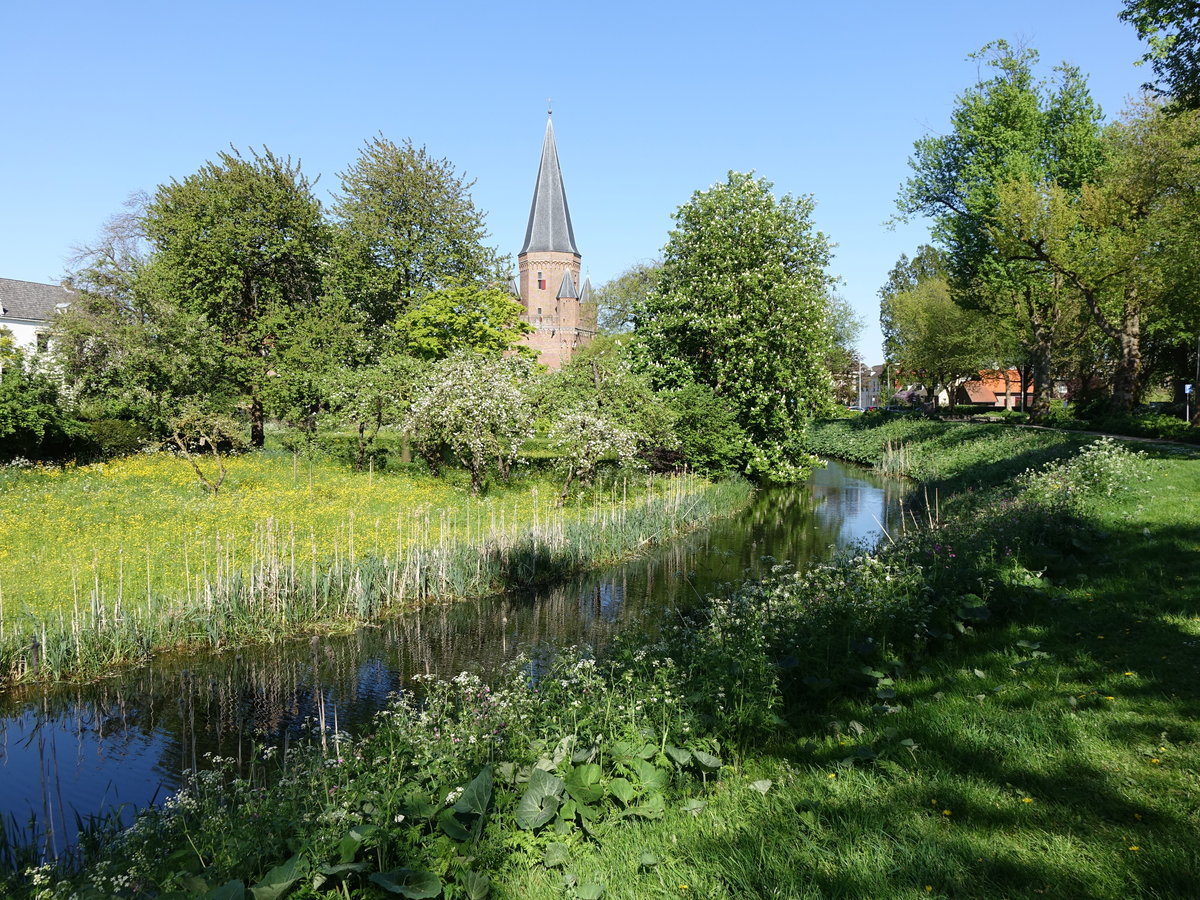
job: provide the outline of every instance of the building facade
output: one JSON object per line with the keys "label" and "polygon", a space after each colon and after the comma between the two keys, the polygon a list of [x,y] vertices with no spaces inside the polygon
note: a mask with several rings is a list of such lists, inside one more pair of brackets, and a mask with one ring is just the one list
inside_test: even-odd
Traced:
{"label": "building facade", "polygon": [[591,340],[596,332],[595,310],[592,305],[590,282],[581,283],[581,255],[577,249],[554,138],[552,118],[548,118],[540,162],[524,242],[518,256],[518,270],[513,289],[524,307],[522,319],[536,330],[522,341],[539,353],[539,362],[555,371],[568,361],[576,350]]}
{"label": "building facade", "polygon": [[51,338],[51,327],[53,316],[59,311],[66,308],[74,297],[74,293],[62,285],[55,285],[0,278],[0,329],[6,329],[12,334],[15,345],[30,356],[47,351]]}

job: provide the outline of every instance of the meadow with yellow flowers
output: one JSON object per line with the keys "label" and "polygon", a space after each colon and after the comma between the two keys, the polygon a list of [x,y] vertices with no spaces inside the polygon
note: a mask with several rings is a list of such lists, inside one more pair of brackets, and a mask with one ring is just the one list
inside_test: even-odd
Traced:
{"label": "meadow with yellow flowers", "polygon": [[217,494],[205,489],[185,460],[169,452],[144,453],[95,465],[0,469],[0,680],[83,677],[168,646],[209,645],[275,639],[302,629],[363,621],[397,605],[430,597],[467,596],[544,581],[584,567],[618,559],[745,501],[750,488],[736,481],[718,486],[693,477],[668,479],[631,473],[609,477],[560,506],[553,482],[531,474],[474,496],[467,484],[408,471],[353,472],[337,461],[276,450],[230,457],[227,478]]}

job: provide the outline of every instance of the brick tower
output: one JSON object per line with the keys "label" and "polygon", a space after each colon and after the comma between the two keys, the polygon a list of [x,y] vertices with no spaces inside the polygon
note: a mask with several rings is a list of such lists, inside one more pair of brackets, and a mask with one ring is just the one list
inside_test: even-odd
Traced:
{"label": "brick tower", "polygon": [[536,329],[523,342],[539,352],[539,361],[554,371],[568,361],[576,348],[591,340],[595,333],[595,324],[580,302],[589,300],[590,284],[580,287],[581,256],[576,246],[555,143],[552,118],[548,118],[540,163],[524,243],[518,255],[517,293],[526,310],[522,318]]}

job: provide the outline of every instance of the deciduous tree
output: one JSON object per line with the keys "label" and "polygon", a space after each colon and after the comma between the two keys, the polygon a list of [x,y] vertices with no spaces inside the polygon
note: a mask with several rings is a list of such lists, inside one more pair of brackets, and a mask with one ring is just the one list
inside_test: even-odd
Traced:
{"label": "deciduous tree", "polygon": [[418,390],[404,426],[417,449],[436,472],[444,453],[448,452],[469,471],[473,492],[481,491],[487,470],[493,463],[501,477],[506,478],[519,449],[532,433],[533,409],[519,384],[529,373],[530,361],[517,358],[492,359],[469,353],[461,353],[434,363],[423,386]]}
{"label": "deciduous tree", "polygon": [[807,458],[796,443],[805,418],[832,408],[833,388],[825,363],[830,341],[826,304],[831,278],[825,271],[830,258],[830,242],[811,225],[812,198],[774,197],[771,183],[749,174],[730,172],[726,181],[696,194],[675,213],[676,226],[666,243],[660,287],[648,299],[637,325],[649,367],[659,387],[679,387],[694,382],[706,384],[733,409],[751,444],[745,465],[755,474],[781,479],[797,478]]}
{"label": "deciduous tree", "polygon": [[145,211],[144,228],[155,253],[140,281],[149,278],[149,289],[201,319],[220,334],[227,357],[226,366],[250,408],[252,446],[263,446],[264,395],[281,338],[297,326],[297,319],[319,302],[321,278],[320,264],[329,240],[321,208],[299,166],[264,149],[262,153],[223,152],[188,178],[160,186]]}
{"label": "deciduous tree", "polygon": [[1121,19],[1134,25],[1140,38],[1148,42],[1150,48],[1141,60],[1151,64],[1159,80],[1158,84],[1146,86],[1170,96],[1180,108],[1200,109],[1200,4],[1194,0],[1125,0],[1124,9],[1120,14]]}
{"label": "deciduous tree", "polygon": [[506,291],[496,287],[459,284],[433,290],[414,302],[395,322],[395,331],[400,345],[404,351],[420,359],[433,360],[464,352],[496,357],[512,350],[535,360],[537,352],[517,344],[521,337],[534,331],[533,327],[519,319],[525,308]]}
{"label": "deciduous tree", "polygon": [[988,227],[995,221],[1001,183],[1023,177],[1039,183],[1050,181],[1075,195],[1101,161],[1100,111],[1091,98],[1083,75],[1072,66],[1059,66],[1057,83],[1049,85],[1035,78],[1036,52],[996,41],[973,56],[986,62],[992,72],[957,98],[950,134],[919,139],[910,162],[913,173],[900,193],[899,206],[904,215],[919,213],[932,217],[935,240],[945,249],[954,301],[988,310],[1024,333],[1024,353],[1031,362],[1035,394],[1033,414],[1044,413],[1050,404],[1055,345],[1068,338],[1070,325],[1077,321],[1061,282],[1047,277],[1044,269],[1000,252]]}
{"label": "deciduous tree", "polygon": [[341,191],[332,207],[336,225],[334,262],[330,275],[330,288],[359,304],[372,324],[382,327],[407,311],[418,297],[436,288],[494,279],[501,263],[496,251],[484,243],[488,237],[484,213],[475,207],[470,192],[472,185],[447,159],[439,159],[406,139],[398,145],[380,135],[367,142],[355,163],[341,175]]}

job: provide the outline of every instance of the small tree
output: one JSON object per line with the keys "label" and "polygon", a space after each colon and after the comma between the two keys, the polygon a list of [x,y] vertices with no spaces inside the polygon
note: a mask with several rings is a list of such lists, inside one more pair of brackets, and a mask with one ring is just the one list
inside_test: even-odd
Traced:
{"label": "small tree", "polygon": [[373,365],[354,369],[344,368],[334,373],[330,390],[332,410],[335,416],[355,429],[357,436],[355,470],[362,471],[366,466],[367,458],[382,427],[386,425],[398,425],[403,422],[411,407],[418,378],[419,363],[415,358],[389,354]]}
{"label": "small tree", "polygon": [[460,354],[435,363],[422,387],[418,391],[404,425],[416,448],[437,473],[444,454],[448,452],[470,473],[473,492],[481,492],[488,467],[494,463],[500,477],[507,479],[517,452],[532,433],[532,407],[519,386],[529,372],[529,362],[519,359],[491,359],[469,354]]}
{"label": "small tree", "polygon": [[[194,405],[186,407],[170,421],[171,434],[170,443],[190,464],[201,483],[213,496],[217,495],[227,475],[225,460],[228,453],[244,449],[246,445],[238,425],[230,416]],[[211,454],[215,471],[207,473],[200,463]]]}
{"label": "small tree", "polygon": [[620,463],[632,459],[637,451],[638,435],[615,424],[593,409],[582,408],[566,414],[556,420],[549,432],[549,445],[559,458],[565,477],[559,500],[560,506],[569,494],[573,482],[577,480],[585,487],[592,481],[601,462],[606,459],[613,459]]}

